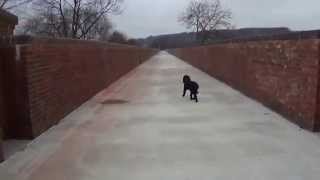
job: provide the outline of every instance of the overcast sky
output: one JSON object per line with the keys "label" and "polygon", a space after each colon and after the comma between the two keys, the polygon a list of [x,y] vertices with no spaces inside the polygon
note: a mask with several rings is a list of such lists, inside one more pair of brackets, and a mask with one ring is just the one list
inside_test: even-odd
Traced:
{"label": "overcast sky", "polygon": [[[221,0],[223,6],[230,9],[233,13],[234,18],[233,21],[237,28],[248,27],[288,27],[294,30],[301,30],[320,29],[320,7],[319,9],[320,0]],[[124,7],[124,11],[120,16],[111,17],[116,29],[121,31],[134,38],[146,37],[150,35],[155,35],[173,33],[187,31],[182,25],[177,22],[177,16],[187,7],[189,0],[125,0]]]}

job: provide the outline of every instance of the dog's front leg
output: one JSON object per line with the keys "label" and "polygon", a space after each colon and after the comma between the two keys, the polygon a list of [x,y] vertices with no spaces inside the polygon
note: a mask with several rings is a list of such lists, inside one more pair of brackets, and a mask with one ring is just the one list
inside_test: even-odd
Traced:
{"label": "dog's front leg", "polygon": [[187,90],[185,86],[184,85],[183,94],[182,96],[185,97],[186,93]]}

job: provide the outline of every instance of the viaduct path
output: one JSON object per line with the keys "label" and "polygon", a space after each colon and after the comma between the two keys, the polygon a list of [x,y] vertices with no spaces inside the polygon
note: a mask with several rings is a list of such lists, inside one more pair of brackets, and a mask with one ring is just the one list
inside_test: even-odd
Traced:
{"label": "viaduct path", "polygon": [[[7,180],[160,180],[278,180],[320,180],[320,138],[316,135],[302,130],[266,108],[191,66],[165,52],[161,52],[150,60],[128,74],[93,98],[67,117],[58,125],[35,140],[22,152],[18,153],[0,165],[0,179]],[[198,104],[182,98],[182,90],[181,77],[187,73],[200,84],[200,92]]]}

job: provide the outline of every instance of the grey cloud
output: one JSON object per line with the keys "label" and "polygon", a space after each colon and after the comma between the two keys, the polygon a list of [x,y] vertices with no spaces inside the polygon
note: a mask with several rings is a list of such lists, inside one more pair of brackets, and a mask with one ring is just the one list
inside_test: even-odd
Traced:
{"label": "grey cloud", "polygon": [[[309,0],[307,1],[295,0],[221,0],[225,7],[229,8],[234,13],[234,23],[238,28],[245,27],[266,27],[285,26],[295,30],[300,30],[315,29],[319,28],[318,20],[320,16],[319,6],[320,2],[319,0]],[[123,14],[119,16],[113,16],[112,19],[117,28],[132,37],[144,37],[152,35],[181,32],[186,30],[182,25],[177,22],[177,17],[184,9],[190,0],[126,0]]]}

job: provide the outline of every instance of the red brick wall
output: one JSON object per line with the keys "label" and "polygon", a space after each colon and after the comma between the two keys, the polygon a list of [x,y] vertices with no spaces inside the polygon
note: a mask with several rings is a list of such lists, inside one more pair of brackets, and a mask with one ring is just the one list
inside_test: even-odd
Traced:
{"label": "red brick wall", "polygon": [[[9,78],[7,72],[9,71],[7,57],[9,54],[10,58],[15,58],[10,55],[15,55],[7,51],[9,48],[8,47],[11,41],[10,41],[13,35],[13,32],[18,20],[15,16],[10,14],[5,11],[0,9],[0,163],[3,159],[4,161],[2,146],[2,142],[5,137],[6,136],[9,119],[9,115],[8,110],[12,110],[9,108],[12,107],[8,102],[8,95],[7,82],[9,82]],[[15,103],[14,101],[11,105]]]}
{"label": "red brick wall", "polygon": [[3,92],[4,88],[3,80],[4,75],[3,71],[4,69],[4,65],[2,60],[0,60],[0,163],[3,159],[2,145],[3,135],[3,126],[5,117],[4,102],[4,96]]}
{"label": "red brick wall", "polygon": [[317,114],[318,94],[319,53],[319,40],[287,40],[285,41],[270,41],[248,42],[224,44],[182,49],[176,49],[174,52],[177,56],[222,81],[265,104],[288,118],[303,127],[314,131],[319,130],[319,119]]}
{"label": "red brick wall", "polygon": [[[18,77],[20,82],[25,82],[26,86],[20,87],[21,93],[27,92],[26,96],[22,95],[17,99],[23,99],[24,105],[20,106],[19,112],[23,112],[22,118],[30,121],[32,127],[26,126],[23,127],[24,137],[36,137],[49,128],[60,121],[64,117],[83,103],[123,75],[131,70],[152,56],[157,51],[150,49],[144,49],[135,47],[114,45],[96,42],[88,41],[58,40],[35,40],[30,44],[20,46],[20,60],[17,61],[20,68]],[[32,132],[28,134],[30,127]]]}
{"label": "red brick wall", "polygon": [[11,111],[14,107],[15,103],[15,99],[13,98],[9,98],[14,96],[14,93],[11,94],[7,92],[10,92],[8,88],[9,82],[13,83],[14,82],[11,76],[8,76],[8,72],[9,73],[11,69],[9,67],[9,62],[13,62],[14,64],[14,61],[8,61],[9,59],[13,60],[15,60],[10,58],[14,58],[14,54],[11,47],[5,47],[0,45],[0,163],[2,158],[2,149],[1,143],[3,139],[7,138],[8,129],[11,116],[10,115],[16,114],[14,113],[10,113],[13,111]]}

